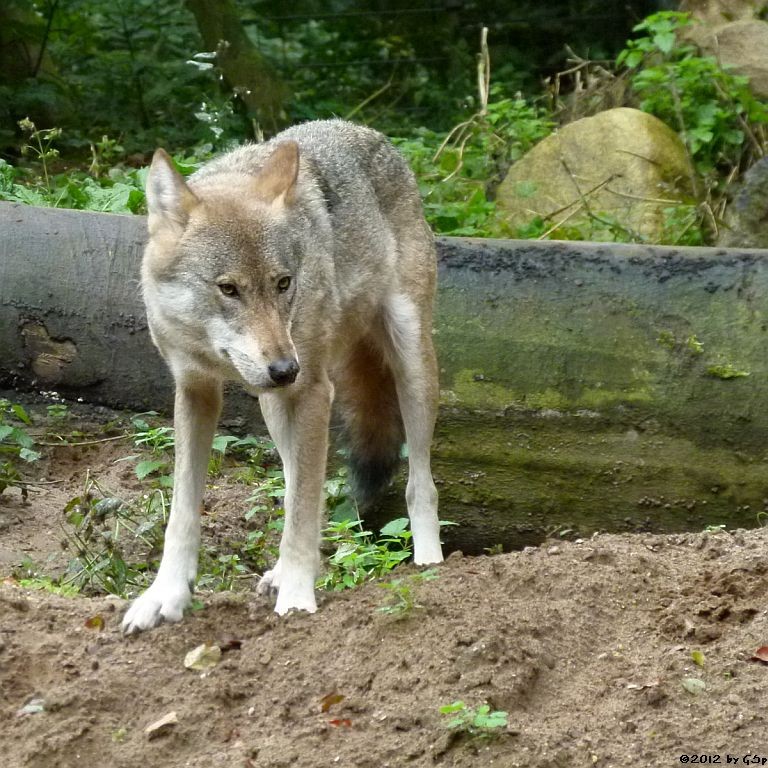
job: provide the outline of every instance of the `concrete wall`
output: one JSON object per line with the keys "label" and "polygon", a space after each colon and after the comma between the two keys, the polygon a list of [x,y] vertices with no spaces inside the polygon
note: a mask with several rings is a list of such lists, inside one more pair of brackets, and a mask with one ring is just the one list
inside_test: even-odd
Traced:
{"label": "concrete wall", "polygon": [[[442,409],[435,446],[435,471],[441,491],[443,517],[463,523],[445,536],[470,552],[498,543],[514,547],[540,539],[545,532],[587,533],[597,529],[682,529],[722,523],[732,526],[756,523],[768,501],[765,437],[768,433],[767,338],[768,252],[576,243],[440,239],[440,275],[435,334],[441,366]],[[0,376],[5,383],[49,389],[114,406],[165,409],[171,404],[171,383],[160,357],[151,349],[138,288],[138,271],[145,230],[145,219],[0,204]],[[245,396],[235,396],[230,410],[251,414],[254,404]],[[403,512],[399,493],[385,507]]]}

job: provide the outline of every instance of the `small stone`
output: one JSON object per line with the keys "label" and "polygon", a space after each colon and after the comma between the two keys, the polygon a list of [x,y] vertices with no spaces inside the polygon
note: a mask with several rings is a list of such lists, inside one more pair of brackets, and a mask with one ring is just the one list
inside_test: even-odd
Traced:
{"label": "small stone", "polygon": [[179,723],[176,711],[171,711],[163,717],[147,726],[144,731],[148,738],[151,740],[165,734],[174,726]]}

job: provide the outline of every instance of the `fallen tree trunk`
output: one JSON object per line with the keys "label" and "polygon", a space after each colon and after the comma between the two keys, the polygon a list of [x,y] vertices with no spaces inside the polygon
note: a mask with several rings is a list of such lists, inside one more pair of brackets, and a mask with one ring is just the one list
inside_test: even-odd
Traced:
{"label": "fallen tree trunk", "polygon": [[0,373],[6,384],[56,390],[91,401],[122,407],[146,409],[171,402],[172,384],[163,363],[150,343],[140,292],[139,271],[147,224],[144,218],[32,207],[0,202]]}
{"label": "fallen tree trunk", "polygon": [[[538,541],[548,531],[700,529],[708,523],[752,526],[766,506],[768,407],[768,255],[764,251],[569,243],[440,239],[440,272],[435,334],[441,369],[442,404],[433,457],[443,517],[463,524],[446,532],[448,542],[472,552],[498,543],[517,546]],[[34,208],[0,202],[0,384],[49,390],[113,406],[170,411],[173,382],[149,338],[139,288],[139,267],[145,236],[145,218]],[[228,415],[251,420],[258,411],[252,399],[238,392],[227,399]],[[402,513],[401,487],[390,502]]]}

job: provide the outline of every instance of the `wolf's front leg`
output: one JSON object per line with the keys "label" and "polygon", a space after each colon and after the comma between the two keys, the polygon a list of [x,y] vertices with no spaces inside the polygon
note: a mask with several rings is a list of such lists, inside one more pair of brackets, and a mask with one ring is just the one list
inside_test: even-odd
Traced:
{"label": "wolf's front leg", "polygon": [[277,592],[275,611],[282,615],[293,609],[316,612],[315,584],[319,571],[319,546],[323,504],[323,487],[325,475],[331,402],[333,395],[332,384],[326,379],[290,392],[271,393],[259,397],[265,420],[283,461],[286,484],[285,507],[285,523],[279,558],[273,569],[265,573],[258,587],[259,594]]}
{"label": "wolf's front leg", "polygon": [[154,627],[164,621],[180,621],[190,601],[197,571],[200,530],[200,511],[211,445],[221,406],[221,385],[217,382],[181,382],[177,380],[174,417],[175,435],[175,458],[174,485],[170,516],[166,532],[162,559],[155,581],[129,608],[122,622],[123,631],[128,634]]}

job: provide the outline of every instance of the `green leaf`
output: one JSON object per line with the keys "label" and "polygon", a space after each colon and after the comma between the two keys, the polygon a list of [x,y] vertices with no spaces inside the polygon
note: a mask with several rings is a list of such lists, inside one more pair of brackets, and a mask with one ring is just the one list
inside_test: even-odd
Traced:
{"label": "green leaf", "polygon": [[691,658],[696,665],[700,667],[703,667],[705,663],[705,657],[703,653],[699,650],[694,650],[691,654]]}
{"label": "green leaf", "polygon": [[462,701],[459,700],[452,703],[453,704],[444,705],[439,708],[439,712],[442,714],[450,714],[462,711],[466,709],[466,704]]}
{"label": "green leaf", "polygon": [[212,450],[220,453],[225,454],[228,446],[231,444],[240,442],[237,437],[230,435],[216,435],[212,442]]}
{"label": "green leaf", "polygon": [[21,448],[19,452],[19,457],[23,460],[31,463],[32,462],[36,461],[41,457],[41,453],[31,450],[27,448]]}
{"label": "green leaf", "polygon": [[676,39],[675,31],[670,30],[668,31],[662,31],[653,36],[653,41],[656,46],[662,53],[669,54],[674,47]]}
{"label": "green leaf", "polygon": [[13,412],[18,419],[27,425],[31,425],[31,419],[27,412],[21,405],[17,404],[13,404],[11,407]]}
{"label": "green leaf", "polygon": [[135,472],[138,479],[143,480],[149,475],[159,470],[166,465],[166,461],[156,460],[146,460],[140,462],[136,465]]}
{"label": "green leaf", "polygon": [[409,525],[409,520],[406,516],[402,518],[398,518],[391,521],[381,528],[381,534],[385,536],[398,536],[408,529]]}

